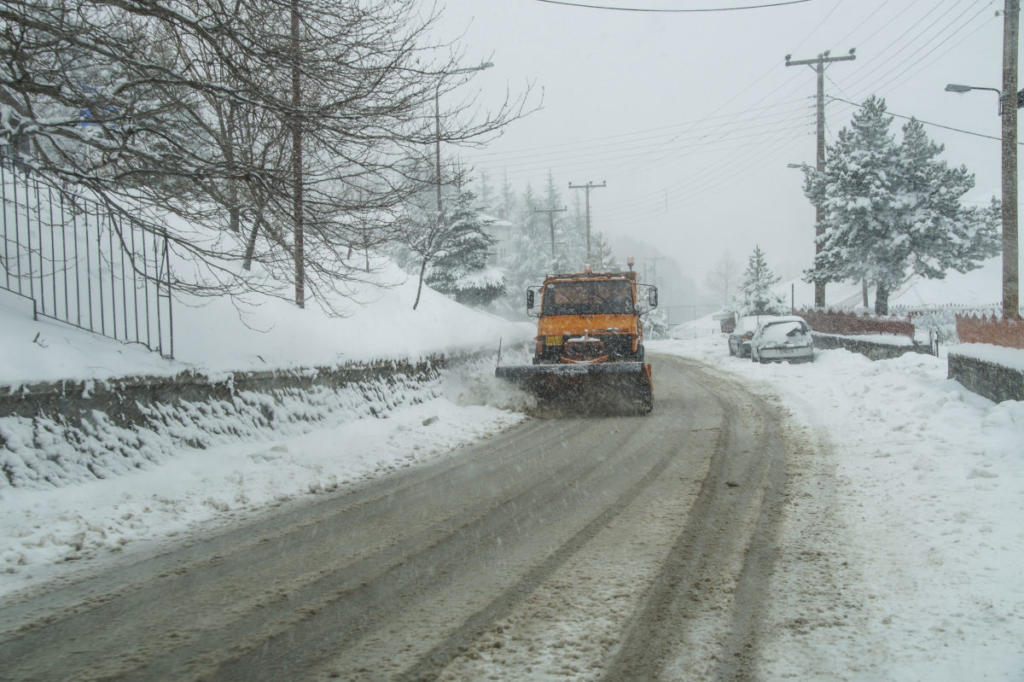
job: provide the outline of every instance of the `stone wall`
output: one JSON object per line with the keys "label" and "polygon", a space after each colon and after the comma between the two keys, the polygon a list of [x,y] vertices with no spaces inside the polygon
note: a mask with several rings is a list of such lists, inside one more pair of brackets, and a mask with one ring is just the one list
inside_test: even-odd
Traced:
{"label": "stone wall", "polygon": [[121,474],[173,456],[181,447],[202,448],[272,433],[278,436],[307,432],[319,423],[327,424],[365,417],[381,417],[397,406],[428,400],[440,394],[440,373],[454,360],[439,356],[413,362],[397,361],[280,371],[240,372],[213,377],[188,372],[171,377],[129,377],[106,381],[69,381],[23,385],[0,396],[0,487],[59,486],[90,477],[101,478]]}
{"label": "stone wall", "polygon": [[926,345],[916,344],[888,344],[860,339],[856,337],[820,333],[816,331],[812,335],[816,348],[827,349],[843,348],[864,355],[872,360],[892,359],[908,353],[918,353],[934,355],[933,349]]}
{"label": "stone wall", "polygon": [[954,379],[973,392],[997,402],[1008,400],[1024,400],[1024,372],[987,361],[952,352],[948,357],[948,378]]}

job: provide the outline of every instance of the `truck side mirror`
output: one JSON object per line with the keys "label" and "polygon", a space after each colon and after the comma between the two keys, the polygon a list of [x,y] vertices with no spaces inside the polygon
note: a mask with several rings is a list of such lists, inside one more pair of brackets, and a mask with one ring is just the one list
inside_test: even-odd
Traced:
{"label": "truck side mirror", "polygon": [[534,292],[532,289],[528,289],[526,293],[526,306],[528,310],[532,310],[534,306]]}
{"label": "truck side mirror", "polygon": [[648,291],[648,303],[651,308],[656,308],[658,304],[658,292],[656,287],[651,287]]}

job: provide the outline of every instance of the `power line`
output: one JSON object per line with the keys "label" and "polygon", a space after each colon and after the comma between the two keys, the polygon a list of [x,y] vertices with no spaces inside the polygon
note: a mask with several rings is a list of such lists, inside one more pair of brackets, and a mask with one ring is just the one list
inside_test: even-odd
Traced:
{"label": "power line", "polygon": [[770,132],[780,126],[789,127],[796,115],[806,109],[802,106],[768,118],[735,121],[726,125],[698,131],[686,136],[678,135],[671,139],[657,138],[639,145],[596,145],[592,148],[584,148],[562,152],[541,152],[531,155],[515,153],[499,157],[482,157],[478,160],[482,165],[499,166],[512,169],[542,169],[552,165],[560,167],[582,163],[621,161],[632,159],[645,159],[649,156],[661,157],[700,148],[713,147],[720,143],[755,137],[762,131]]}
{"label": "power line", "polygon": [[[908,120],[912,119],[916,120],[922,124],[974,136],[998,141],[1002,138],[976,132],[918,119],[912,116],[901,115],[888,111],[887,113],[894,117]],[[829,99],[841,102],[859,108],[863,108],[864,104],[858,104],[852,101],[832,96]],[[1019,146],[1024,146],[1024,143],[1018,143]]]}
{"label": "power line", "polygon": [[[972,8],[969,4],[957,15],[930,35],[923,44],[913,47],[918,38],[923,36],[958,7],[955,3],[936,18],[918,34],[906,42],[896,51],[870,69],[856,71],[845,81],[848,88],[856,88],[869,79],[871,83],[876,84],[895,73],[897,78],[903,75],[908,67],[906,63],[915,58],[938,41],[938,45],[932,48],[932,52],[958,33],[959,22]],[[893,64],[895,56],[912,49],[910,53],[901,59],[899,64]],[[986,10],[982,7],[965,23],[969,23]],[[871,77],[886,66],[890,67],[880,75]],[[870,86],[877,89],[877,84]],[[921,57],[912,66],[920,61]],[[925,57],[932,53],[928,52]]]}
{"label": "power line", "polygon": [[536,0],[539,2],[576,8],[587,9],[651,13],[707,13],[731,11],[738,11],[777,7],[806,3],[812,0],[788,0],[774,3],[745,6],[738,6],[719,8],[660,9],[654,8],[636,8],[613,6],[604,6],[558,0]]}
{"label": "power line", "polygon": [[586,261],[590,264],[591,252],[591,229],[590,206],[590,190],[597,188],[602,188],[607,187],[606,181],[602,181],[602,184],[597,184],[589,181],[585,184],[579,185],[575,185],[570,182],[569,189],[584,189],[586,197]]}
{"label": "power line", "polygon": [[[677,139],[696,129],[698,125],[715,121],[708,129],[713,129],[731,124],[731,120],[747,116],[759,112],[766,112],[783,107],[793,108],[793,102],[788,100],[760,107],[752,107],[730,114],[711,115],[674,124],[590,138],[583,138],[572,141],[531,147],[518,147],[515,152],[485,151],[478,152],[475,156],[479,158],[497,160],[504,158],[522,157],[533,158],[537,151],[582,147],[588,149],[605,146],[629,145],[648,140],[662,140],[666,138]],[[746,120],[758,120],[764,116],[755,116]],[[782,115],[789,115],[790,111],[786,110]],[[560,155],[563,152],[551,152]]]}

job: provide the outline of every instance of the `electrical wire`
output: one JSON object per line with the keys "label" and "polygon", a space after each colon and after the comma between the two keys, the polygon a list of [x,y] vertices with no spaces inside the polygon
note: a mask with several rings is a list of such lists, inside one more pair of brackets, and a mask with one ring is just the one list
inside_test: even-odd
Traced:
{"label": "electrical wire", "polygon": [[604,6],[573,2],[569,2],[565,0],[536,0],[543,3],[569,7],[587,9],[649,13],[707,13],[748,10],[786,6],[811,2],[811,0],[787,0],[774,3],[746,6],[737,6],[718,8],[693,8],[681,9],[633,8],[617,6]]}
{"label": "electrical wire", "polygon": [[[940,48],[964,30],[988,9],[988,6],[983,6],[973,15],[960,26],[954,27],[952,31],[930,49],[911,63],[901,65],[900,69],[896,70],[888,80],[883,80],[872,88],[878,92],[882,92],[898,83],[904,82],[936,60],[929,61],[916,70],[913,69],[923,62]],[[937,59],[947,53],[954,47],[962,43],[969,37],[986,26],[990,20],[985,19],[977,27],[948,49],[935,57]],[[929,45],[924,45],[907,58],[912,58]]]}
{"label": "electrical wire", "polygon": [[[914,119],[922,124],[955,132],[997,141],[1001,141],[1001,137],[994,136],[967,130],[927,121],[911,116],[897,114],[887,110],[888,115],[907,120]],[[857,108],[863,108],[864,104],[858,104],[852,101],[832,96],[827,99],[839,101]],[[1018,146],[1024,146],[1024,142],[1017,142]]]}
{"label": "electrical wire", "polygon": [[563,161],[602,158],[616,159],[634,155],[639,152],[662,153],[684,149],[692,145],[701,145],[713,138],[723,137],[740,128],[745,131],[792,121],[795,115],[807,107],[802,103],[795,107],[789,101],[786,109],[769,115],[723,122],[713,126],[671,136],[656,136],[623,142],[578,146],[568,149],[532,152],[512,152],[496,156],[477,155],[476,160],[489,165],[502,164],[512,167],[521,167],[525,165],[546,166],[549,161]]}
{"label": "electrical wire", "polygon": [[[766,112],[783,107],[789,107],[785,114],[792,110],[792,101],[784,101],[762,107],[752,107],[739,112],[717,116],[709,116],[691,121],[665,126],[612,135],[530,147],[521,147],[513,151],[502,152],[494,151],[480,151],[473,156],[491,163],[517,159],[521,157],[533,158],[546,155],[564,155],[566,149],[571,153],[574,148],[592,149],[625,145],[633,145],[651,140],[662,142],[667,139],[673,141],[683,137],[694,130],[700,122],[720,121],[706,129],[713,130],[730,124],[732,120],[750,113]],[[760,116],[745,120],[760,120]]]}
{"label": "electrical wire", "polygon": [[[875,60],[858,69],[853,70],[844,80],[848,87],[855,88],[861,83],[870,79],[874,84],[893,72],[904,68],[901,59],[898,63],[895,58],[906,51],[913,49],[920,39],[924,38],[924,45],[918,47],[911,53],[911,57],[938,39],[946,30],[969,10],[969,6],[949,23],[942,27],[934,34],[927,33],[957,8],[960,2],[954,2],[909,39],[904,39],[933,14],[941,9],[942,4],[936,5],[922,17],[913,23],[903,32],[875,55]],[[889,50],[898,44],[899,48],[890,54]],[[880,76],[874,75],[884,69]]]}
{"label": "electrical wire", "polygon": [[[950,52],[989,25],[989,20],[984,20],[972,30],[964,35],[961,39],[933,57],[932,59],[915,70],[909,70],[902,66],[897,69],[890,70],[886,75],[896,72],[896,77],[884,82],[883,88],[876,89],[872,86],[875,94],[882,92],[885,87],[891,88],[913,77],[925,68]],[[861,90],[858,96],[850,95],[837,83],[827,76],[833,85],[843,94],[852,99],[860,99],[866,92],[865,88]],[[911,66],[917,65],[945,43],[956,33],[952,34]],[[994,3],[990,2],[964,24],[968,25]],[[856,105],[846,105],[845,101],[839,100],[846,106],[842,106],[841,111],[851,111]]]}

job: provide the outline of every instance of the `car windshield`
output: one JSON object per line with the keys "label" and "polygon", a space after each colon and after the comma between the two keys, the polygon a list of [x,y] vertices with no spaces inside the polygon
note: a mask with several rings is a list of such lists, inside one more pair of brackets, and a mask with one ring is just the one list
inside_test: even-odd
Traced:
{"label": "car windshield", "polygon": [[762,331],[761,336],[765,341],[782,342],[799,338],[806,334],[807,330],[806,323],[799,321],[774,322],[765,326]]}
{"label": "car windshield", "polygon": [[612,281],[560,282],[549,283],[544,289],[542,315],[593,314],[628,314],[634,311],[631,283],[624,280],[610,280]]}

